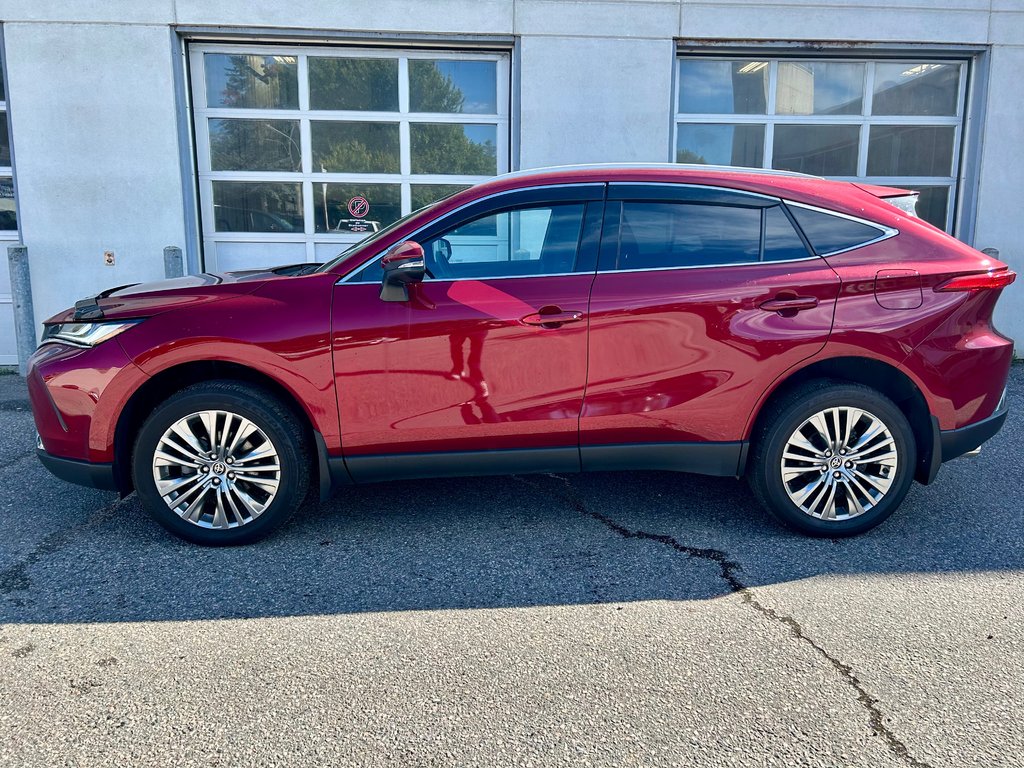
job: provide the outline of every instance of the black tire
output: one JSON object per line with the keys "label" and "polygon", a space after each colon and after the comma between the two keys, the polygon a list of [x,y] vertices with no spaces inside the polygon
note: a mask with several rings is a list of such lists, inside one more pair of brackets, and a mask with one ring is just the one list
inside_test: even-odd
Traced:
{"label": "black tire", "polygon": [[[310,451],[302,425],[294,413],[271,392],[257,386],[229,380],[214,380],[189,386],[172,395],[154,409],[138,433],[132,455],[133,482],[145,509],[160,525],[180,537],[197,544],[207,546],[226,546],[246,544],[266,537],[286,522],[301,505],[308,491],[310,479]],[[172,509],[158,490],[153,467],[154,454],[165,432],[178,421],[196,413],[209,410],[224,411],[249,420],[263,433],[277,453],[279,469],[278,484],[269,504],[258,514],[245,521],[229,512],[228,518],[236,527],[218,528],[200,527],[208,522],[189,522]],[[261,490],[243,486],[249,494],[258,495]],[[239,496],[232,497],[242,509]],[[212,472],[215,467],[210,465],[204,472]]]}
{"label": "black tire", "polygon": [[[889,398],[867,386],[832,380],[815,380],[799,387],[776,403],[772,404],[759,422],[747,475],[750,486],[761,505],[786,527],[809,536],[822,537],[849,537],[868,531],[881,523],[893,513],[908,493],[913,478],[917,452],[915,438],[906,416]],[[788,442],[805,421],[826,408],[856,408],[867,412],[881,422],[892,436],[897,462],[887,491],[871,506],[861,513],[843,518],[853,506],[845,498],[851,487],[845,480],[835,482],[837,519],[822,519],[802,510],[789,495],[782,471],[783,454]],[[814,474],[789,479],[796,494],[803,484],[810,487]],[[827,490],[822,490],[821,509],[827,507]],[[877,472],[879,465],[864,461],[865,467]],[[829,456],[829,461],[841,460],[837,453]],[[863,502],[865,497],[858,495],[856,501]]]}

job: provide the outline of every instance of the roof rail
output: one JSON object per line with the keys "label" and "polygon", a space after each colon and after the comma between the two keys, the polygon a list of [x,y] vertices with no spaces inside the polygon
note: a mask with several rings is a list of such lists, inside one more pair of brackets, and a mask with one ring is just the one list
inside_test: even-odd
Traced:
{"label": "roof rail", "polygon": [[597,164],[569,164],[525,169],[508,173],[495,177],[505,179],[539,174],[557,171],[630,169],[716,171],[811,178],[823,178],[818,176],[791,171],[723,165],[668,163],[601,163]]}

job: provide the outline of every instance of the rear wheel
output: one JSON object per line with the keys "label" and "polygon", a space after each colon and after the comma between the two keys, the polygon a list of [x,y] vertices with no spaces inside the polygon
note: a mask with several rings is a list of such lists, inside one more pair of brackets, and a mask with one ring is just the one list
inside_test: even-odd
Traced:
{"label": "rear wheel", "polygon": [[761,504],[786,526],[812,536],[836,537],[856,535],[877,526],[896,510],[909,490],[916,461],[916,445],[908,420],[899,408],[884,395],[864,385],[822,380],[801,387],[776,405],[766,416],[761,432],[757,436],[748,480]]}
{"label": "rear wheel", "polygon": [[267,390],[237,382],[215,381],[193,385],[169,397],[154,410],[139,432],[132,460],[134,484],[146,509],[155,520],[173,533],[197,544],[217,546],[249,543],[264,537],[284,523],[302,503],[309,485],[309,455],[302,428],[295,415]]}

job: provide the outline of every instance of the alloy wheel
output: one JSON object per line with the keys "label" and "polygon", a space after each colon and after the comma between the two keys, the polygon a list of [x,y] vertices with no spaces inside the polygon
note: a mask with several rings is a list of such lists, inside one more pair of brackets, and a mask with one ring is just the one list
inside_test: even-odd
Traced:
{"label": "alloy wheel", "polygon": [[226,410],[202,410],[177,420],[161,436],[152,459],[153,476],[158,492],[170,509],[182,519],[201,528],[214,529],[236,528],[250,523],[261,515],[273,502],[280,484],[281,465],[277,449],[266,433],[249,419]]}
{"label": "alloy wheel", "polygon": [[783,485],[791,501],[803,512],[812,517],[829,521],[840,521],[858,517],[878,505],[890,490],[896,475],[899,459],[895,440],[889,428],[876,416],[865,410],[854,407],[830,407],[816,413],[804,421],[787,440],[780,464]]}

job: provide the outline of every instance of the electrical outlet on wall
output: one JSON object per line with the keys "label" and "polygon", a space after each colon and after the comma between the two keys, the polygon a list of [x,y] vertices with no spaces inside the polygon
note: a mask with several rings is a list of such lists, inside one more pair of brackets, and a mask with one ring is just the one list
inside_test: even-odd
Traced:
{"label": "electrical outlet on wall", "polygon": [[104,251],[103,255],[104,261],[105,266],[115,266],[115,255],[113,251]]}

